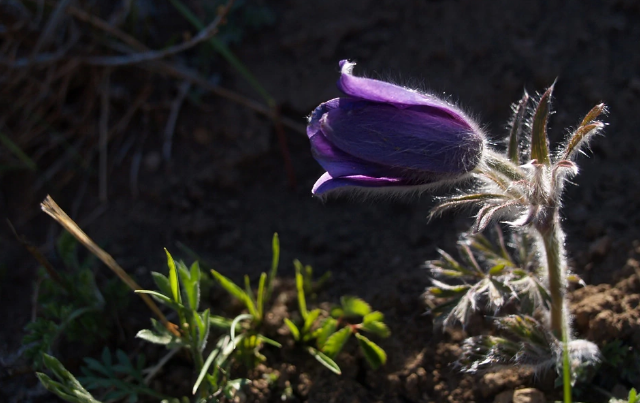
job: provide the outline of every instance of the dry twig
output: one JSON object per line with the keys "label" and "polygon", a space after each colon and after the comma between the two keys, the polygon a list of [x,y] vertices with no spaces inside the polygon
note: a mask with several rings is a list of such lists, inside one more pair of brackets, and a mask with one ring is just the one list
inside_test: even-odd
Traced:
{"label": "dry twig", "polygon": [[[130,288],[135,291],[142,289],[110,255],[96,244],[57,204],[49,195],[41,204],[41,209],[60,224],[92,253],[102,261],[106,265]],[[138,294],[167,329],[177,336],[180,335],[176,325],[168,321],[153,300],[147,294]]]}
{"label": "dry twig", "polygon": [[149,51],[142,53],[137,53],[119,56],[99,56],[86,58],[82,59],[85,63],[94,65],[105,66],[119,66],[139,63],[149,61],[162,59],[175,54],[180,53],[197,45],[198,44],[207,40],[214,36],[218,30],[218,26],[224,19],[228,13],[234,1],[235,0],[229,0],[227,4],[210,24],[197,35],[190,40],[183,43],[163,50],[155,51]]}

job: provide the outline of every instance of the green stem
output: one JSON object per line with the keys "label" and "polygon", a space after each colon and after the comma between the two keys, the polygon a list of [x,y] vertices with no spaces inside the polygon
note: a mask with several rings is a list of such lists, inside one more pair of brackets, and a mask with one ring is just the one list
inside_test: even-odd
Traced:
{"label": "green stem", "polygon": [[549,283],[549,288],[551,299],[551,330],[557,338],[562,340],[563,348],[563,391],[565,403],[571,403],[572,399],[571,392],[571,371],[568,347],[569,335],[568,324],[566,320],[564,311],[566,282],[565,278],[564,243],[561,229],[560,229],[558,217],[559,212],[557,208],[550,208],[551,211],[547,215],[547,219],[543,222],[539,223],[536,227],[542,238],[546,254]]}
{"label": "green stem", "polygon": [[558,233],[557,225],[552,225],[552,228],[539,230],[543,240],[546,254],[549,284],[549,288],[551,299],[551,329],[555,336],[560,339],[563,337],[564,295],[564,275],[562,247],[563,247],[561,238]]}

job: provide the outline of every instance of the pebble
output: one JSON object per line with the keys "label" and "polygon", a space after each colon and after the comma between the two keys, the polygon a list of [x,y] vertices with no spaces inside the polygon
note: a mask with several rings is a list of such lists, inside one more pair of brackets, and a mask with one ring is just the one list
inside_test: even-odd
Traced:
{"label": "pebble", "polygon": [[523,389],[516,390],[513,394],[513,403],[546,403],[545,395],[540,391],[534,388],[527,388]]}

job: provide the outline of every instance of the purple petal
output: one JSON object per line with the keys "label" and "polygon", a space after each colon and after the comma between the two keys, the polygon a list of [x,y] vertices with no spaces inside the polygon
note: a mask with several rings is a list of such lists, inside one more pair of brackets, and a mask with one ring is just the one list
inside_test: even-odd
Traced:
{"label": "purple petal", "polygon": [[330,143],[320,130],[310,137],[310,140],[312,153],[317,162],[331,175],[335,177],[355,175],[363,175],[377,177],[388,175],[394,169],[360,159],[346,153]]}
{"label": "purple petal", "polygon": [[308,121],[307,130],[307,134],[310,139],[320,130],[320,119],[329,111],[338,108],[340,102],[340,98],[335,98],[321,104],[317,107],[315,109],[309,117]]}
{"label": "purple petal", "polygon": [[432,108],[414,107],[399,109],[393,105],[368,102],[350,103],[348,108],[331,109],[319,119],[320,129],[329,142],[349,155],[377,164],[390,167],[437,173],[459,173],[466,172],[475,167],[483,146],[482,137],[468,126],[431,112]]}
{"label": "purple petal", "polygon": [[439,109],[448,114],[450,118],[455,120],[462,124],[467,124],[466,122],[470,121],[461,111],[444,101],[436,97],[386,82],[367,78],[353,76],[352,71],[355,64],[346,60],[340,61],[341,72],[341,76],[338,82],[338,88],[346,94],[354,97],[377,102],[381,102],[395,104],[399,107],[402,105],[417,105],[434,107]]}
{"label": "purple petal", "polygon": [[383,188],[403,186],[407,185],[405,182],[397,178],[378,178],[359,175],[344,177],[332,177],[329,173],[325,173],[317,180],[311,192],[315,195],[320,195],[342,187],[354,187],[377,188]]}

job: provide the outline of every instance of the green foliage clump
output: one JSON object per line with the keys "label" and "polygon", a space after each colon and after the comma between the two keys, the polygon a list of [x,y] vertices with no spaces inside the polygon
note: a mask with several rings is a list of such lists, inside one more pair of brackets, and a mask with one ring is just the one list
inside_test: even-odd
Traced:
{"label": "green foliage clump", "polygon": [[[390,332],[384,321],[384,316],[381,312],[373,311],[368,303],[360,298],[345,296],[341,298],[341,304],[335,307],[328,313],[318,309],[308,311],[305,294],[312,290],[312,270],[310,266],[303,266],[297,259],[295,262],[298,303],[302,323],[297,325],[292,321],[285,318],[285,322],[296,342],[300,342],[306,346],[307,352],[313,356],[322,364],[335,373],[340,374],[341,370],[334,360],[353,334],[357,338],[361,353],[372,368],[376,369],[385,364],[387,357],[385,351],[361,333],[366,332],[385,338],[390,336]],[[323,277],[319,282],[324,282],[327,277]]]}
{"label": "green foliage clump", "polygon": [[95,259],[91,256],[80,262],[76,241],[69,233],[65,232],[58,238],[56,250],[66,270],[51,272],[42,268],[38,270],[36,284],[38,316],[26,326],[26,334],[21,343],[26,347],[24,354],[37,369],[42,368],[42,358],[44,353],[51,354],[62,335],[68,342],[81,342],[87,345],[108,337],[110,329],[110,321],[106,320],[105,300],[110,300],[109,311],[118,314],[128,305],[128,290],[116,279],[108,280],[101,291],[96,284],[95,276],[92,270]]}
{"label": "green foliage clump", "polygon": [[[273,256],[269,273],[261,273],[255,293],[246,275],[244,287],[240,287],[219,272],[212,270],[213,279],[234,298],[242,302],[245,312],[233,317],[228,317],[211,314],[210,309],[201,309],[202,282],[206,276],[197,262],[188,267],[183,262],[174,260],[171,254],[166,250],[168,273],[151,272],[157,290],[136,290],[137,293],[148,295],[174,312],[178,323],[174,324],[160,316],[160,320],[151,319],[151,328],[139,330],[136,337],[151,343],[164,346],[170,351],[157,363],[146,368],[144,355],[138,354],[133,358],[122,350],[111,351],[105,347],[99,359],[85,358],[81,377],[76,378],[56,359],[46,353],[40,352],[43,365],[53,373],[55,380],[43,373],[38,373],[38,377],[45,387],[66,401],[81,403],[98,403],[92,392],[105,401],[125,399],[129,402],[137,402],[141,395],[159,399],[167,403],[231,401],[250,380],[243,378],[232,378],[231,374],[241,364],[248,370],[267,359],[261,352],[265,345],[281,348],[281,344],[264,334],[264,317],[274,291],[274,282],[278,270],[280,250],[279,239],[275,233],[272,243]],[[386,353],[363,333],[368,333],[387,338],[390,333],[384,322],[383,314],[373,310],[364,300],[353,297],[343,297],[340,304],[328,312],[319,309],[307,310],[306,295],[313,295],[319,286],[327,280],[328,274],[315,283],[312,279],[312,268],[295,261],[298,304],[303,323],[298,326],[288,319],[284,320],[295,340],[304,346],[305,350],[333,372],[340,374],[340,369],[334,360],[352,335],[357,339],[361,352],[373,369],[378,368],[386,362]],[[149,382],[175,354],[181,351],[187,352],[193,362],[195,381],[191,390],[195,400],[187,395],[178,398],[166,396],[150,387]],[[33,324],[34,332],[43,340],[59,328],[50,329],[51,322],[39,321]],[[285,390],[283,396],[292,393]]]}

